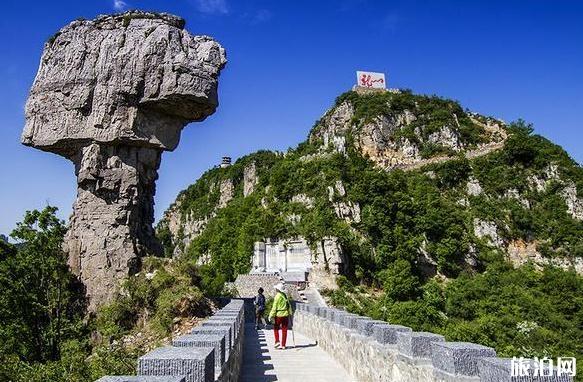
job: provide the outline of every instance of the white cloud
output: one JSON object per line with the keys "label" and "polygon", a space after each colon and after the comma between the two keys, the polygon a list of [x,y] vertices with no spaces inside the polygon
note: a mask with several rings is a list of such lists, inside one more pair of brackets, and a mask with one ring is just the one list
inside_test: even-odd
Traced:
{"label": "white cloud", "polygon": [[113,3],[113,8],[117,11],[122,11],[127,7],[127,3],[122,0],[114,0]]}
{"label": "white cloud", "polygon": [[227,5],[226,0],[195,0],[195,3],[198,10],[199,11],[206,14],[227,14],[229,10]]}

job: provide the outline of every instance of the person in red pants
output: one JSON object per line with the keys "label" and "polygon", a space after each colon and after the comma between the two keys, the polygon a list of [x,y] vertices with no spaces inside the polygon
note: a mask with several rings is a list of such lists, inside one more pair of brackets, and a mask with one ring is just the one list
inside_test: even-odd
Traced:
{"label": "person in red pants", "polygon": [[[274,320],[274,324],[275,348],[284,350],[286,347],[287,333],[289,318],[291,316],[292,312],[291,304],[285,292],[284,284],[280,283],[275,286],[276,293],[269,316],[270,321]],[[279,331],[281,327],[281,343],[280,340]]]}

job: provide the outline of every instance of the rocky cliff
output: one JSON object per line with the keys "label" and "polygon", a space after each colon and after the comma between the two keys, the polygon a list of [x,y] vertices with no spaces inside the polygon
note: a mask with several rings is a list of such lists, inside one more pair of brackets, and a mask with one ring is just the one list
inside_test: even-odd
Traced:
{"label": "rocky cliff", "polygon": [[[415,95],[408,91],[362,93],[352,92],[344,93],[313,127],[307,141],[283,154],[263,152],[246,156],[227,169],[215,168],[181,193],[157,228],[169,253],[201,259],[212,269],[211,273],[229,279],[248,271],[254,242],[268,238],[305,238],[314,250],[322,237],[336,237],[347,262],[346,274],[362,280],[376,280],[395,259],[406,259],[420,277],[454,277],[463,269],[479,269],[494,257],[502,256],[517,266],[530,261],[539,267],[549,263],[582,273],[583,224],[581,214],[583,171],[561,148],[532,133],[532,128],[521,121],[511,124],[464,110],[457,102],[433,96]],[[229,201],[225,204],[220,185],[229,181],[234,185]]]}
{"label": "rocky cliff", "polygon": [[271,166],[277,155],[270,152],[259,152],[246,158],[242,158],[235,164],[226,168],[216,168],[211,170],[206,174],[195,184],[180,193],[175,202],[165,211],[164,215],[157,228],[158,235],[165,246],[165,252],[167,256],[179,257],[189,248],[191,242],[203,232],[210,220],[217,216],[218,212],[229,204],[233,198],[250,196],[254,192],[259,180],[259,176]]}
{"label": "rocky cliff", "polygon": [[434,97],[424,97],[417,100],[398,90],[388,93],[378,93],[367,97],[354,92],[345,94],[337,100],[337,104],[323,116],[310,133],[309,141],[319,146],[319,152],[325,152],[331,149],[342,154],[346,152],[347,141],[363,155],[367,157],[378,166],[388,170],[397,168],[404,169],[418,168],[428,164],[444,161],[460,152],[469,157],[484,155],[493,150],[501,148],[506,137],[502,121],[484,117],[464,111],[457,103]]}
{"label": "rocky cliff", "polygon": [[161,253],[161,248],[153,233],[153,197],[162,152],[176,148],[183,127],[191,121],[201,121],[214,112],[218,104],[217,92],[218,76],[226,62],[224,49],[210,37],[190,35],[184,28],[184,19],[171,15],[139,12],[135,11],[111,16],[101,16],[94,20],[75,20],[55,34],[45,45],[39,68],[26,105],[26,123],[22,137],[23,144],[64,156],[74,163],[78,184],[78,194],[65,243],[70,265],[86,286],[92,309],[110,298],[115,292],[119,280],[137,270],[143,255]]}

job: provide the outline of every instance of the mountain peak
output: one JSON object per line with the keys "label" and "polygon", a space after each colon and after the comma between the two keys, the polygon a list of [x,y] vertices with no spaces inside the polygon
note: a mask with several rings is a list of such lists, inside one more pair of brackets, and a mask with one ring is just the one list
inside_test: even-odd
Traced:
{"label": "mountain peak", "polygon": [[346,92],[337,98],[335,104],[316,124],[310,133],[310,142],[319,146],[319,152],[325,152],[331,150],[345,154],[348,144],[370,159],[378,166],[386,169],[399,168],[417,168],[427,164],[447,160],[462,153],[469,157],[480,156],[502,147],[507,136],[504,122],[466,111],[455,101],[434,96],[416,95],[408,90],[398,91],[368,92],[363,94],[355,91]]}

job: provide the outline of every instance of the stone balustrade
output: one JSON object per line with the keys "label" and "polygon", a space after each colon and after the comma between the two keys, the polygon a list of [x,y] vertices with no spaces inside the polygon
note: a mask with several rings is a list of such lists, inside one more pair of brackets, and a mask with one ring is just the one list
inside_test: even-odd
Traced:
{"label": "stone balustrade", "polygon": [[495,349],[476,344],[463,342],[448,342],[440,335],[424,332],[415,332],[410,328],[381,321],[349,313],[344,310],[297,303],[294,318],[294,329],[317,341],[319,345],[333,357],[358,381],[411,382],[501,382],[506,381],[527,382],[573,382],[572,376],[559,376],[555,368],[550,376],[533,376],[534,367],[530,368],[530,376],[511,376],[511,360],[496,357]]}
{"label": "stone balustrade", "polygon": [[243,351],[245,320],[244,301],[233,299],[200,326],[192,329],[191,333],[174,339],[171,346],[158,347],[138,359],[137,376],[108,376],[101,378],[96,382],[237,382],[240,374]]}

